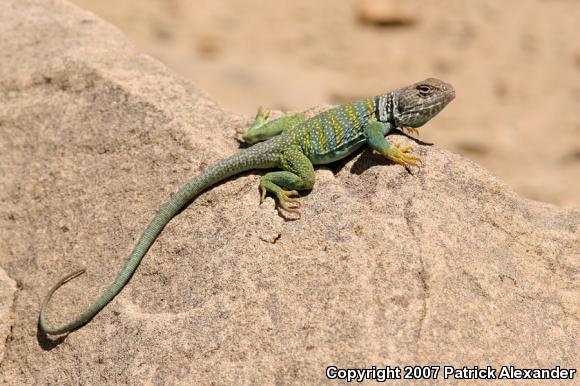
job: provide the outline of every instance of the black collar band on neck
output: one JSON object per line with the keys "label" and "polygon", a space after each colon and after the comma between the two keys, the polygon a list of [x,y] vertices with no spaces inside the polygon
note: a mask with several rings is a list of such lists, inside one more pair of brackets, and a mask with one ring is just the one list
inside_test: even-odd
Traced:
{"label": "black collar band on neck", "polygon": [[374,101],[375,105],[375,117],[377,121],[380,121],[380,111],[381,105],[380,107],[381,101],[381,96],[376,96]]}

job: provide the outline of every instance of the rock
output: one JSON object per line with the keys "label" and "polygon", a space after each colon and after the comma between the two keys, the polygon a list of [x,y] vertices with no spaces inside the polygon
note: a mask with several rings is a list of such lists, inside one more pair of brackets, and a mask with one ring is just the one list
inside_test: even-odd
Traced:
{"label": "rock", "polygon": [[226,113],[203,93],[148,56],[138,53],[115,28],[63,1],[33,0],[6,0],[0,3],[0,56],[0,265],[20,284],[12,311],[14,318],[0,369],[1,384],[141,384],[322,383],[327,366],[353,367],[449,364],[459,366],[577,367],[579,238],[580,211],[523,199],[481,167],[453,153],[395,134],[393,141],[414,146],[425,165],[410,172],[367,151],[328,168],[318,168],[316,188],[305,196],[302,218],[288,222],[278,214],[270,197],[259,206],[258,173],[243,174],[204,193],[166,227],[123,292],[86,326],[55,342],[36,337],[39,302],[58,278],[83,265],[89,273],[62,288],[55,296],[48,316],[54,325],[66,322],[89,304],[113,279],[149,220],[174,190],[206,166],[238,150],[234,129],[248,118]]}
{"label": "rock", "polygon": [[12,310],[14,299],[14,295],[16,291],[16,283],[8,276],[4,270],[0,268],[0,342],[3,342],[0,346],[0,364],[5,356],[5,344],[7,341],[12,327],[13,319]]}
{"label": "rock", "polygon": [[377,26],[408,26],[413,24],[417,21],[414,10],[415,10],[416,6],[407,1],[377,0],[359,0],[357,4],[359,20],[362,23]]}

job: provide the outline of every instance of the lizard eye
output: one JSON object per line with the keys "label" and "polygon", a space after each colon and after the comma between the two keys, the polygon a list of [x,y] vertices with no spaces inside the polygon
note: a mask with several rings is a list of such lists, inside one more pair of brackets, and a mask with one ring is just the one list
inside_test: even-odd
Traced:
{"label": "lizard eye", "polygon": [[429,95],[431,90],[430,87],[429,87],[425,85],[420,85],[416,87],[416,88],[421,96],[427,96]]}

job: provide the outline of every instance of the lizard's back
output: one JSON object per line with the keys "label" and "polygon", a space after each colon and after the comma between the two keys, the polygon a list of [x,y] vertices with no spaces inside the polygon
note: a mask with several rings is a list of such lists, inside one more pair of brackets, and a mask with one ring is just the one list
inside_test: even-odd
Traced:
{"label": "lizard's back", "polygon": [[369,119],[376,113],[375,98],[367,98],[334,108],[319,114],[303,122],[283,133],[286,143],[299,146],[304,154],[308,157],[313,164],[327,164],[343,158],[360,148],[366,142],[364,128]]}

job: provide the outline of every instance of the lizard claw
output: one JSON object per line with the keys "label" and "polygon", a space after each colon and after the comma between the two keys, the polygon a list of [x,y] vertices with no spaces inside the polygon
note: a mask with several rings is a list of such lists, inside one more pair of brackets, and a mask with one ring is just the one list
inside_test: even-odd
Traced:
{"label": "lizard claw", "polygon": [[405,133],[410,135],[411,134],[412,134],[417,137],[419,136],[419,132],[417,128],[409,127],[401,127],[400,129]]}
{"label": "lizard claw", "polygon": [[267,193],[267,189],[264,186],[260,185],[260,193],[261,191],[260,198],[260,204],[262,204],[265,199]]}
{"label": "lizard claw", "polygon": [[278,199],[280,207],[289,212],[299,213],[300,208],[301,206],[301,202],[299,198],[298,199],[299,193],[294,190],[291,191],[281,190],[275,193]]}
{"label": "lizard claw", "polygon": [[412,146],[399,147],[401,145],[395,144],[385,151],[383,155],[390,160],[398,164],[402,165],[419,166],[416,164],[420,163],[422,166],[422,162],[420,158],[406,153],[412,150]]}
{"label": "lizard claw", "polygon": [[264,121],[269,117],[271,110],[260,106],[257,111],[255,119],[257,120]]}
{"label": "lizard claw", "polygon": [[236,128],[236,132],[242,137],[237,139],[240,141],[252,145],[260,140],[259,129],[264,126],[270,114],[271,110],[265,108],[260,106],[256,114],[255,120],[252,126],[248,129],[240,128]]}
{"label": "lizard claw", "polygon": [[[285,210],[291,212],[299,212],[299,208],[301,207],[301,200],[298,198],[299,194],[296,190],[289,191],[285,190],[280,190],[275,193],[277,198],[278,198],[279,206]],[[261,193],[260,204],[264,201],[267,193],[267,188],[260,186]]]}

